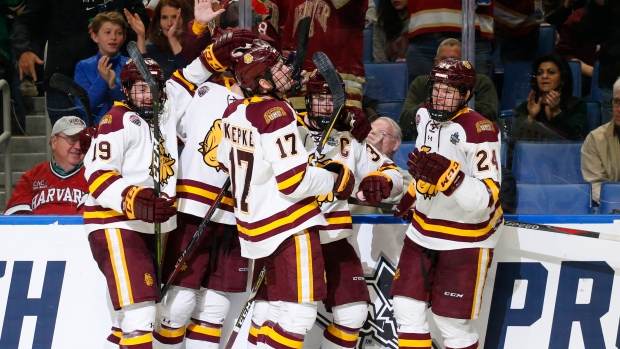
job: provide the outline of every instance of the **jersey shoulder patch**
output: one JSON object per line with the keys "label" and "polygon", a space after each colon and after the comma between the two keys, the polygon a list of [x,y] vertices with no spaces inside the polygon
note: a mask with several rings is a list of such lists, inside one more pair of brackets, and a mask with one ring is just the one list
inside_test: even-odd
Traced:
{"label": "jersey shoulder patch", "polygon": [[273,100],[264,100],[260,103],[251,103],[247,106],[246,115],[249,122],[255,127],[256,127],[259,133],[271,133],[292,123],[296,120],[296,114],[289,104],[283,101]]}
{"label": "jersey shoulder patch", "polygon": [[458,124],[464,129],[468,143],[474,143],[497,142],[499,141],[499,131],[497,126],[491,121],[478,114],[477,112],[471,110],[468,112],[460,115],[452,121]]}
{"label": "jersey shoulder patch", "polygon": [[124,128],[124,124],[123,120],[126,113],[132,111],[127,105],[120,103],[115,103],[114,107],[109,110],[100,120],[98,126],[98,130],[97,134],[108,134],[120,130]]}

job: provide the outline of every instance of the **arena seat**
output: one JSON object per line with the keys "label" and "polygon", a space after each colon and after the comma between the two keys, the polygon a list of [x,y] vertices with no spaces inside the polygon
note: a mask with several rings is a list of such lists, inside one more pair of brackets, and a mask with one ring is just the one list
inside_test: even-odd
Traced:
{"label": "arena seat", "polygon": [[500,104],[500,108],[502,111],[507,110],[512,110],[516,100],[527,100],[531,86],[531,62],[527,61],[508,61],[504,63],[504,76],[502,86],[502,96]]}
{"label": "arena seat", "polygon": [[378,102],[376,106],[376,111],[383,116],[387,116],[394,120],[398,123],[403,106],[404,102]]}
{"label": "arena seat", "polygon": [[547,183],[519,183],[518,181],[517,186],[518,197],[516,214],[544,214],[567,215],[573,215],[588,214],[591,202],[591,187],[590,183],[553,184]]}
{"label": "arena seat", "polygon": [[364,29],[363,34],[364,32],[363,51],[363,63],[371,63],[374,61],[373,50],[373,27],[372,25]]}
{"label": "arena seat", "polygon": [[[600,196],[599,211],[602,214],[620,213],[620,182],[604,182],[601,186]],[[612,211],[617,210],[617,213]]]}
{"label": "arena seat", "polygon": [[590,95],[588,98],[589,101],[593,101],[602,102],[601,90],[598,84],[599,66],[599,61],[596,61],[593,67],[593,75],[591,81]]}
{"label": "arena seat", "polygon": [[508,153],[508,146],[506,142],[501,142],[500,157],[501,155],[501,164],[502,166],[506,166],[506,164]]}
{"label": "arena seat", "polygon": [[393,157],[393,160],[396,165],[402,169],[408,169],[407,163],[408,159],[408,154],[412,152],[415,147],[415,142],[411,141],[406,141],[401,143],[400,147],[397,150]]}
{"label": "arena seat", "polygon": [[589,133],[591,131],[602,125],[602,120],[601,107],[599,102],[593,101],[586,102],[587,108],[587,127]]}
{"label": "arena seat", "polygon": [[576,97],[581,98],[581,92],[582,86],[581,88],[582,82],[581,65],[580,61],[579,61],[572,60],[568,61],[570,67],[573,80],[573,89],[572,94]]}
{"label": "arena seat", "polygon": [[366,84],[364,94],[380,102],[404,102],[408,89],[408,70],[405,62],[383,62],[381,63],[369,63],[365,64],[365,74]]}
{"label": "arena seat", "polygon": [[560,141],[532,142],[526,141],[519,141],[515,143],[514,149],[512,169],[518,182],[531,183],[577,183],[584,182],[580,167],[581,159],[581,150],[582,142]]}

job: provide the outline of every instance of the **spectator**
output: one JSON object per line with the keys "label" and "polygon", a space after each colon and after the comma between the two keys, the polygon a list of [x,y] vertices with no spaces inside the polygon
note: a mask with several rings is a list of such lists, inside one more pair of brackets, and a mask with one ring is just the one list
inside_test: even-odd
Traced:
{"label": "spectator", "polygon": [[[161,0],[155,8],[151,25],[146,32],[140,18],[127,12],[125,14],[131,26],[138,36],[138,45],[144,56],[154,59],[160,66],[163,71],[166,81],[177,70],[183,68],[199,56],[200,52],[212,41],[206,22],[201,24],[199,20],[193,20],[207,9],[211,10],[211,1],[197,1],[195,8],[189,0]],[[224,12],[223,8],[217,11],[218,15]]]}
{"label": "spectator", "polygon": [[[120,54],[120,49],[126,37],[127,25],[123,16],[117,12],[105,12],[96,15],[92,23],[90,34],[92,39],[99,48],[99,52],[94,56],[78,62],[75,69],[74,80],[87,91],[94,119],[95,125],[109,111],[115,101],[120,101],[125,98],[120,85],[120,73],[122,68],[130,58]],[[88,120],[88,116],[80,109],[82,120]],[[76,105],[82,106],[80,101],[76,99]]]}
{"label": "spectator", "polygon": [[375,0],[368,0],[368,7],[366,12],[365,21],[365,26],[366,28],[374,25],[377,23],[377,12],[375,4]]}
{"label": "spectator", "polygon": [[[357,0],[341,1],[331,0],[322,2],[301,0],[280,0],[277,8],[272,8],[272,17],[279,18],[279,22],[271,22],[276,28],[280,28],[281,46],[282,51],[297,51],[297,23],[305,16],[311,16],[312,20],[306,58],[303,64],[303,69],[310,72],[317,68],[312,60],[313,53],[321,51],[327,55],[345,82],[347,104],[360,108],[362,107],[363,84],[365,83],[365,74],[364,65],[362,61],[365,20],[368,4],[368,0]],[[296,110],[305,110],[305,101],[303,96],[288,98]],[[276,10],[279,11],[279,16],[274,16]],[[346,54],[341,53],[346,48]],[[274,3],[279,1],[270,1]]]}
{"label": "spectator", "polygon": [[377,21],[373,30],[373,57],[375,62],[405,62],[408,43],[407,33],[408,33],[407,0],[380,0]]}
{"label": "spectator", "polygon": [[600,44],[600,62],[598,75],[602,101],[606,102],[602,104],[602,122],[607,123],[612,120],[613,112],[612,104],[606,103],[611,100],[613,96],[612,88],[616,78],[620,75],[620,21],[618,21],[616,15],[620,9],[620,1],[593,0],[588,2],[585,8],[580,28],[581,34],[588,43],[595,44]]}
{"label": "spectator", "polygon": [[46,161],[38,164],[32,169],[24,173],[17,184],[5,209],[5,216],[14,214],[65,215],[79,214],[83,213],[84,208],[83,204],[88,193],[88,186],[84,176],[83,160],[84,156],[80,151],[80,146],[77,135],[86,125],[78,116],[65,116],[55,123],[51,133],[51,138],[50,142],[53,153],[51,161]]}
{"label": "spectator", "polygon": [[566,60],[554,53],[537,58],[532,65],[532,89],[527,100],[519,105],[516,111],[520,119],[518,123],[519,127],[515,135],[516,139],[533,138],[520,127],[529,128],[533,124],[549,130],[548,134],[542,133],[535,139],[549,139],[557,137],[570,140],[583,140],[586,134],[587,127],[586,120],[587,111],[585,101],[572,95],[573,82],[570,68]]}
{"label": "spectator", "polygon": [[[49,87],[49,80],[54,73],[61,73],[73,79],[75,68],[78,62],[91,56],[98,50],[89,36],[89,24],[98,12],[113,11],[122,11],[125,7],[132,13],[138,14],[147,27],[149,20],[142,0],[110,0],[100,6],[90,2],[77,2],[73,0],[61,0],[57,1],[41,0],[31,0],[26,2],[26,8],[14,22],[10,35],[11,44],[19,63],[20,80],[25,75],[31,76],[36,82],[40,80],[34,67],[45,64],[43,86],[46,93],[46,108],[52,125],[61,117],[70,113],[77,113],[75,103],[65,94]],[[45,63],[36,52],[36,45],[47,41],[47,56]],[[128,40],[135,40],[135,33],[129,33]]]}
{"label": "spectator", "polygon": [[[427,74],[435,67],[434,58],[437,43],[447,38],[461,38],[462,26],[462,1],[440,0],[436,1],[408,1],[409,27],[409,45],[406,57],[409,74],[409,81],[413,81],[418,76]],[[475,70],[480,74],[488,75],[490,71],[491,43],[493,36],[493,1],[478,1],[475,13]]]}
{"label": "spectator", "polygon": [[620,92],[620,78],[618,78],[613,86],[613,99],[604,103],[612,103],[613,115],[613,120],[597,128],[588,134],[581,149],[581,169],[584,179],[592,184],[592,199],[599,204],[601,183],[611,181],[620,182]]}
{"label": "spectator", "polygon": [[[394,155],[402,143],[402,134],[400,126],[392,119],[388,117],[380,116],[371,122],[372,129],[366,138],[366,142],[370,144],[387,157],[392,160]],[[349,205],[352,214],[365,214],[390,213],[392,212],[373,207],[357,205]],[[396,164],[399,172],[403,178],[403,195],[413,178],[406,169],[402,169]],[[389,202],[398,203],[402,197],[402,194],[393,199],[385,199],[384,202],[391,203]]]}
{"label": "spectator", "polygon": [[594,63],[599,59],[599,54],[597,45],[584,41],[579,32],[579,24],[583,15],[584,7],[574,10],[569,17],[560,28],[559,33],[560,38],[556,47],[556,52],[562,56],[567,60],[575,60],[580,62],[582,78],[582,96],[586,96],[590,94],[591,79],[593,75],[593,69]]}
{"label": "spectator", "polygon": [[[428,75],[418,77],[410,84],[408,94],[404,103],[399,122],[400,126],[403,131],[403,140],[408,141],[417,139],[417,132],[415,122],[415,117],[419,109],[423,106],[427,99],[428,93],[427,80],[428,82]],[[498,111],[498,100],[496,91],[492,81],[486,75],[477,74],[476,84],[474,88],[475,98],[474,108],[479,114],[492,121],[496,122],[498,119],[497,115]],[[450,38],[442,41],[439,45],[435,59],[435,65],[443,60],[450,58],[461,60],[461,42],[456,39]]]}

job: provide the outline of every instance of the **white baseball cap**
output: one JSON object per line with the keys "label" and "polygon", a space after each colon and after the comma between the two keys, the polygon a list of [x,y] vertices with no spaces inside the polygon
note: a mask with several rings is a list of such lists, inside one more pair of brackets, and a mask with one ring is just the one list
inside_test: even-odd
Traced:
{"label": "white baseball cap", "polygon": [[76,116],[64,116],[57,121],[54,125],[52,129],[51,135],[55,135],[61,132],[68,136],[71,136],[76,134],[86,127],[86,125],[82,119]]}

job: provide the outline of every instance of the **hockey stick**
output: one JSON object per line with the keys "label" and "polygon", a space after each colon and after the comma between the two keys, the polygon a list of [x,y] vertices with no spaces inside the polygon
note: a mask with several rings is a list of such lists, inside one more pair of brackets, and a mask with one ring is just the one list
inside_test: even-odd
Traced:
{"label": "hockey stick", "polygon": [[162,298],[164,296],[179,272],[182,266],[189,256],[203,232],[205,228],[210,222],[212,217],[219,206],[224,196],[224,194],[228,189],[231,182],[229,176],[223,185],[221,190],[195,232],[192,238],[185,249],[177,260],[174,269],[167,280],[161,291]]}
{"label": "hockey stick", "polygon": [[298,27],[298,35],[297,54],[294,68],[292,74],[293,79],[297,81],[294,84],[291,88],[291,94],[297,95],[301,91],[302,85],[302,78],[301,73],[303,69],[303,64],[306,58],[307,52],[308,39],[310,30],[311,22],[311,17],[305,17],[300,20]]}
{"label": "hockey stick", "polygon": [[[160,161],[159,142],[160,138],[159,115],[160,104],[159,97],[159,88],[156,82],[147,66],[141,53],[135,41],[130,41],[127,46],[127,49],[133,62],[134,62],[142,77],[148,86],[152,95],[153,111],[153,130],[154,136],[153,159],[153,166],[154,192],[157,197],[161,195],[160,178]],[[161,223],[155,223],[156,257],[157,271],[156,269],[157,286],[161,285],[162,279],[162,270],[163,256],[161,230]]]}
{"label": "hockey stick", "polygon": [[313,61],[317,67],[318,71],[323,75],[330,89],[333,99],[333,110],[328,127],[322,133],[317,149],[318,154],[321,154],[335,123],[343,108],[345,103],[345,92],[341,84],[337,74],[338,74],[332,63],[324,52],[316,52],[313,56]]}
{"label": "hockey stick", "polygon": [[[542,224],[529,223],[510,220],[504,220],[504,224],[505,226],[529,229],[554,233],[577,236],[598,239],[613,241],[620,241],[620,235],[607,234],[598,232],[569,228],[565,228]],[[394,210],[397,205],[393,205],[384,203],[379,203],[376,205],[371,205],[367,202],[363,202],[351,197],[346,201],[350,204],[380,208],[386,210]]]}
{"label": "hockey stick", "polygon": [[85,89],[72,79],[60,73],[55,73],[50,80],[49,84],[51,88],[57,89],[66,94],[73,97],[78,99],[82,104],[84,108],[89,125],[87,126],[94,126],[94,120],[91,107],[89,98],[88,93]]}
{"label": "hockey stick", "polygon": [[264,265],[255,283],[252,288],[247,300],[243,306],[240,314],[234,326],[225,346],[225,349],[231,349],[245,320],[252,305],[259,289],[264,280],[266,272],[266,268]]}

